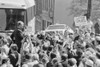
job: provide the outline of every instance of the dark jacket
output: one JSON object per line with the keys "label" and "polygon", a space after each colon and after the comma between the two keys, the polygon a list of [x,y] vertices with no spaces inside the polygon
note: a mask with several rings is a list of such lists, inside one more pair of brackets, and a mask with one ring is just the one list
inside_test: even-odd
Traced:
{"label": "dark jacket", "polygon": [[19,67],[15,64],[17,64],[19,55],[18,56],[18,52],[16,52],[14,53],[9,55],[9,57],[10,61],[13,66],[14,67]]}
{"label": "dark jacket", "polygon": [[20,52],[21,44],[21,42],[23,38],[22,31],[18,29],[17,29],[12,33],[11,38],[16,45],[17,43],[18,48],[18,52]]}
{"label": "dark jacket", "polygon": [[100,25],[97,23],[94,25],[95,31],[96,34],[100,34]]}

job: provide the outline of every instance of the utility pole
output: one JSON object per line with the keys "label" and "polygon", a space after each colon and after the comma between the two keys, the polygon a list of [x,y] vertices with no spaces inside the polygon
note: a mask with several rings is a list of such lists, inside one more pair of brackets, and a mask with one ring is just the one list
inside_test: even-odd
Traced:
{"label": "utility pole", "polygon": [[53,0],[53,14],[52,23],[54,24],[55,23],[54,21],[55,17],[54,19],[55,15],[54,17],[55,11],[55,0]]}
{"label": "utility pole", "polygon": [[90,19],[92,7],[92,0],[88,0],[88,5],[87,9],[88,7],[87,12],[87,20]]}

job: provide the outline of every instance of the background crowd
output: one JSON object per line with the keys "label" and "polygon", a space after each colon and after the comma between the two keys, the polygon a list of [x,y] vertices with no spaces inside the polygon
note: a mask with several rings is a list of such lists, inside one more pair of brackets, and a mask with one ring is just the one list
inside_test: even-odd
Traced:
{"label": "background crowd", "polygon": [[0,36],[0,67],[100,67],[100,62],[99,64],[100,58],[100,35],[95,33],[96,32],[87,31],[83,31],[78,28],[76,28],[74,33],[68,32],[67,37],[65,38],[59,34],[50,35],[43,32],[40,32],[36,34],[32,35],[25,34],[24,31],[23,26],[24,26],[23,22],[19,21],[18,24],[18,29],[17,29],[13,32],[11,36],[6,37],[6,38],[1,35]]}

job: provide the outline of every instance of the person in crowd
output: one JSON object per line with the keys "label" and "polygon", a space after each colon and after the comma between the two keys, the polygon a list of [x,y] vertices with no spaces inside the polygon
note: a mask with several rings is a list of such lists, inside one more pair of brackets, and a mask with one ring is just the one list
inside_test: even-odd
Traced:
{"label": "person in crowd", "polygon": [[2,60],[2,65],[0,67],[13,67],[13,66],[10,62],[9,58],[6,58]]}
{"label": "person in crowd", "polygon": [[18,48],[16,44],[12,44],[11,47],[11,54],[9,56],[10,61],[13,66],[13,67],[17,67],[20,66],[20,62],[21,64],[20,60],[21,58],[19,53],[17,52]]}
{"label": "person in crowd", "polygon": [[[5,40],[5,37],[0,36],[0,64],[2,67],[6,67],[8,65],[15,67],[20,67],[18,66],[25,67],[100,67],[100,62],[99,64],[100,58],[100,34],[95,34],[95,33],[85,29],[84,31],[82,28],[76,28],[76,32],[74,33],[68,33],[66,39],[61,35],[57,33],[58,34],[53,34],[53,35],[42,32],[39,32],[35,34],[30,36],[31,35],[26,35],[23,29],[24,25],[25,24],[21,21],[18,21],[18,25],[16,30],[12,33],[11,38],[13,42],[13,43],[8,42],[6,38]],[[5,60],[5,58],[9,58],[9,60]],[[10,45],[8,47],[8,44],[12,44]],[[9,54],[9,50],[11,50],[11,51]]]}
{"label": "person in crowd", "polygon": [[3,39],[3,44],[2,48],[5,50],[5,54],[8,55],[10,50],[8,41],[6,40],[8,39]]}
{"label": "person in crowd", "polygon": [[100,25],[99,20],[95,23],[94,27],[95,31],[95,33],[100,34],[100,27],[99,29]]}
{"label": "person in crowd", "polygon": [[25,60],[26,58],[24,65],[23,63],[22,67],[32,67],[40,62],[37,61],[37,59],[34,55],[33,58],[34,58],[32,62],[32,56],[30,54],[26,54],[28,55],[25,55]]}
{"label": "person in crowd", "polygon": [[21,45],[22,43],[21,42],[23,39],[23,35],[24,27],[24,23],[22,21],[18,21],[17,25],[17,29],[15,30],[14,31],[11,36],[12,41],[16,44],[17,44],[18,48],[18,52],[20,53]]}

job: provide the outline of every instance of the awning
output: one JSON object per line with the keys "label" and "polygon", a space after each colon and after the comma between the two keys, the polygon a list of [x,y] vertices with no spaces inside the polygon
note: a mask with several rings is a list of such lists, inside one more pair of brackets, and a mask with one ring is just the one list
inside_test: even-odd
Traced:
{"label": "awning", "polygon": [[33,0],[0,0],[0,8],[7,8],[20,9],[26,9],[35,5],[35,1]]}

